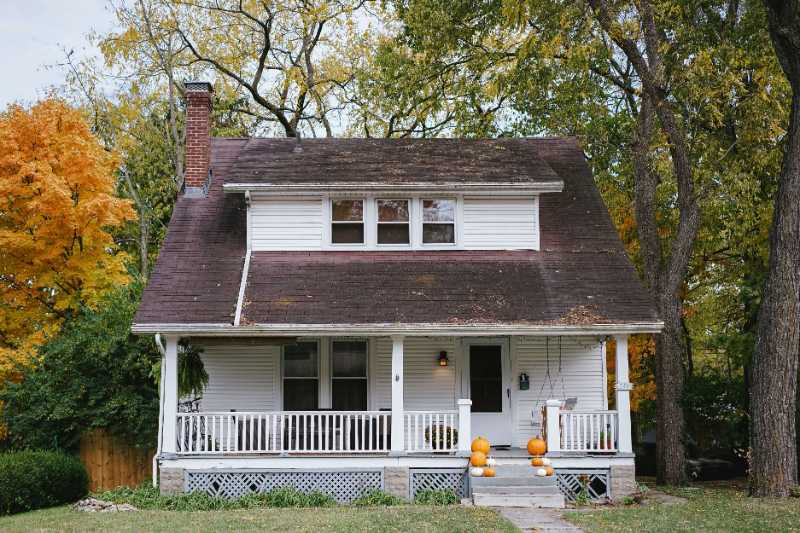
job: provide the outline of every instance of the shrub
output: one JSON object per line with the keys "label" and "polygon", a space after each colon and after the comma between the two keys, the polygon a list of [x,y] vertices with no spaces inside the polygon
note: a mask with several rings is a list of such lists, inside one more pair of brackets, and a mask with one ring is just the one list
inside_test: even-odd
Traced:
{"label": "shrub", "polygon": [[88,475],[84,467],[77,458],[57,452],[41,451],[20,451],[0,454],[0,514],[9,514],[53,506],[78,500],[88,492]]}
{"label": "shrub", "polygon": [[452,505],[458,503],[458,498],[454,490],[441,489],[437,490],[429,489],[419,491],[415,496],[414,501],[416,504],[427,505]]}
{"label": "shrub", "polygon": [[352,501],[352,504],[358,506],[387,506],[398,505],[404,502],[396,496],[395,496],[378,489],[368,489],[358,498]]}
{"label": "shrub", "polygon": [[163,496],[148,483],[136,488],[123,487],[97,494],[97,498],[118,503],[127,503],[140,509],[153,510],[194,511],[226,510],[235,509],[250,509],[262,507],[323,507],[335,505],[335,500],[327,494],[320,492],[305,494],[291,487],[282,487],[266,493],[249,494],[237,499],[230,499],[210,496],[201,492]]}

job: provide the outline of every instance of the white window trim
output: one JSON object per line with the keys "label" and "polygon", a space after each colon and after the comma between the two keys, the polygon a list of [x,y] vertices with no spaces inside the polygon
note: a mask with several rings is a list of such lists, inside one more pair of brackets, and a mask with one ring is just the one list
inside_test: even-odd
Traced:
{"label": "white window trim", "polygon": [[[368,198],[358,197],[343,197],[339,198],[328,198],[326,202],[328,206],[327,227],[328,234],[327,237],[327,244],[333,248],[340,249],[350,247],[356,247],[361,248],[370,243],[370,239],[368,233],[368,229],[370,225],[370,221],[372,217],[370,213],[370,202]],[[356,224],[360,221],[334,221],[332,218],[333,209],[332,204],[334,200],[341,201],[362,201],[362,218],[360,222],[363,227],[363,237],[361,243],[332,243],[332,228],[334,224]]]}
{"label": "white window trim", "polygon": [[321,408],[325,401],[323,398],[323,376],[322,353],[321,348],[323,343],[316,339],[304,339],[296,341],[299,343],[312,343],[316,344],[317,350],[317,374],[316,378],[312,377],[289,377],[285,376],[284,367],[284,354],[286,345],[280,345],[279,361],[278,361],[280,381],[280,396],[278,404],[281,411],[285,411],[284,400],[285,400],[284,389],[284,384],[286,379],[317,379],[318,383],[318,397],[317,408]]}
{"label": "white window trim", "polygon": [[[423,250],[427,251],[442,250],[463,250],[463,195],[454,195],[440,194],[422,195],[382,194],[383,195],[349,196],[326,196],[323,201],[322,220],[324,229],[323,234],[323,250],[349,251],[381,250],[385,251],[406,250]],[[454,216],[455,234],[455,243],[437,243],[423,244],[422,239],[423,226],[422,205],[422,199],[441,199],[454,200],[456,204]],[[377,238],[378,220],[377,203],[379,199],[409,200],[409,244],[377,244]],[[344,199],[351,200],[363,200],[364,243],[332,243],[332,201]]]}

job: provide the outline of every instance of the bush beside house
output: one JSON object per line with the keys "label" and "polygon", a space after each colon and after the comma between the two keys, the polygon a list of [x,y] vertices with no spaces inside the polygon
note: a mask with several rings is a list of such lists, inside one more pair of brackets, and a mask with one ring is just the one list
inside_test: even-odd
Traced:
{"label": "bush beside house", "polygon": [[77,458],[62,453],[46,451],[21,451],[0,454],[0,515],[22,512],[76,501],[86,495],[88,490],[88,476],[85,468]]}

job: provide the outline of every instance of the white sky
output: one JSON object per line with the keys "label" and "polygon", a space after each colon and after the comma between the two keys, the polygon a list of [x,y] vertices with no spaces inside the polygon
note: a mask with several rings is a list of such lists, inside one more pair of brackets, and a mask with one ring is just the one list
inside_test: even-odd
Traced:
{"label": "white sky", "polygon": [[67,50],[74,49],[77,57],[98,54],[88,44],[86,34],[93,30],[104,32],[112,28],[113,18],[106,5],[106,0],[0,0],[0,90],[0,111],[12,102],[30,103],[47,92],[48,87],[62,84],[65,72],[58,68],[45,67],[63,62],[64,56],[61,47]]}

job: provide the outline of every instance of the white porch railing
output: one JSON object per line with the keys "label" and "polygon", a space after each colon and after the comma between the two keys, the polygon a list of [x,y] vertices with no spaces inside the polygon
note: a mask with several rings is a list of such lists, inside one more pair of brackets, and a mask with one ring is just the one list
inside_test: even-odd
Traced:
{"label": "white porch railing", "polygon": [[421,452],[456,452],[458,445],[459,433],[459,413],[455,410],[448,411],[405,411],[404,416],[405,450],[410,453]]}
{"label": "white porch railing", "polygon": [[391,444],[391,413],[380,411],[321,412],[317,411],[281,412],[217,412],[177,413],[177,454],[273,453],[340,453],[384,453],[389,451]]}
{"label": "white porch railing", "polygon": [[618,416],[617,411],[559,411],[560,446],[562,451],[599,452],[615,452],[619,449],[617,445],[618,433]]}

